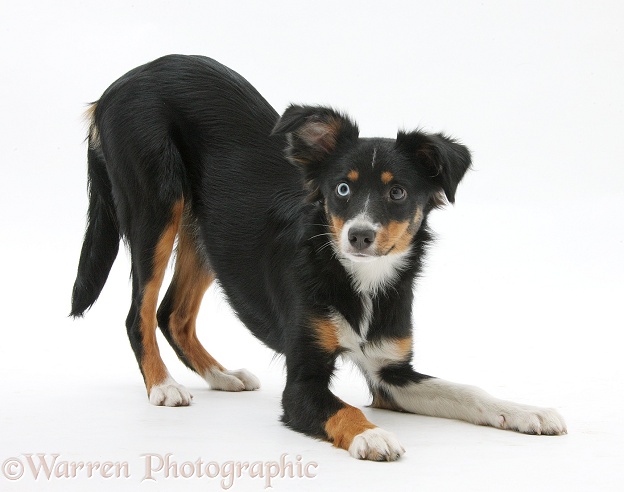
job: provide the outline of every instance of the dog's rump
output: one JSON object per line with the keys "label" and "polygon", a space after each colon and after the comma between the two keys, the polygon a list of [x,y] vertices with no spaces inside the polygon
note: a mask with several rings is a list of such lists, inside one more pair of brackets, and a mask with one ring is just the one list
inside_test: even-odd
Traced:
{"label": "dog's rump", "polygon": [[270,293],[259,288],[254,296],[235,290],[241,286],[254,285],[261,286],[273,260],[262,253],[272,250],[265,245],[279,234],[281,251],[288,240],[280,230],[280,210],[288,211],[289,203],[300,205],[300,196],[288,198],[300,190],[301,174],[283,158],[284,136],[270,136],[279,115],[248,81],[232,70],[207,57],[169,55],[132,70],[112,84],[93,107],[89,147],[101,154],[111,181],[121,234],[127,236],[132,224],[144,209],[152,221],[169,214],[168,208],[157,204],[161,202],[173,205],[182,199],[195,227],[198,247],[223,287],[233,307],[246,303],[250,309],[236,310],[244,323],[263,341],[276,350],[281,350],[281,336],[270,321],[272,306],[271,295],[287,296],[288,292]]}
{"label": "dog's rump", "polygon": [[113,83],[103,94],[93,112],[94,123],[105,154],[130,153],[148,158],[167,150],[166,143],[170,138],[183,155],[185,162],[197,160],[206,151],[215,158],[229,158],[232,152],[267,152],[267,138],[279,116],[266,100],[242,77],[230,69],[209,58],[198,56],[169,55],[132,70]]}

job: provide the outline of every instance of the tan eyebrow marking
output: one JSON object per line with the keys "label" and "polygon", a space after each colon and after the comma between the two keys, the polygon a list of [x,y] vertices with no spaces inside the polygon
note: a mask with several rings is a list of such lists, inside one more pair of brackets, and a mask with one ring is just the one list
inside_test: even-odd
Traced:
{"label": "tan eyebrow marking", "polygon": [[383,183],[387,185],[388,184],[394,179],[394,177],[392,173],[388,171],[384,171],[381,175],[381,179]]}

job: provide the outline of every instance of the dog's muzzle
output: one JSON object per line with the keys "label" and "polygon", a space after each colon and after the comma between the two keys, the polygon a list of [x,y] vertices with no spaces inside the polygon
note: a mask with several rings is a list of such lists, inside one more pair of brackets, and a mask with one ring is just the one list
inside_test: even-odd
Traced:
{"label": "dog's muzzle", "polygon": [[376,233],[372,228],[358,226],[354,226],[349,229],[347,236],[350,247],[354,253],[365,254],[370,254],[375,241]]}

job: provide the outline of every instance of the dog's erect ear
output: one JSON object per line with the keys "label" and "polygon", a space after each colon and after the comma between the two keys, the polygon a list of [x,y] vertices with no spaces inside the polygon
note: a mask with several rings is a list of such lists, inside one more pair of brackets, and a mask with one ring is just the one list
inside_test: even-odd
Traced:
{"label": "dog's erect ear", "polygon": [[287,135],[288,141],[288,146],[285,151],[286,156],[293,164],[307,165],[322,161],[342,144],[357,139],[359,134],[358,126],[347,117],[327,107],[315,106],[303,106],[291,105],[286,110],[273,129],[272,135]]}
{"label": "dog's erect ear", "polygon": [[405,153],[417,165],[424,176],[432,180],[435,186],[443,190],[449,203],[454,203],[457,186],[471,165],[471,156],[468,148],[454,140],[442,134],[427,134],[419,131],[409,132],[401,132],[397,133],[396,147]]}

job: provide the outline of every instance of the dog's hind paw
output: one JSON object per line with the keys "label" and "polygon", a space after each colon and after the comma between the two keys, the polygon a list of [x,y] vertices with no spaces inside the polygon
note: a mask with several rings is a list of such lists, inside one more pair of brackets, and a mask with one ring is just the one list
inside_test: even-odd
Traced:
{"label": "dog's hind paw", "polygon": [[365,431],[355,436],[348,450],[351,455],[358,459],[363,459],[375,461],[395,461],[406,451],[396,437],[391,433],[380,428],[376,427]]}
{"label": "dog's hind paw", "polygon": [[152,386],[149,393],[149,400],[151,404],[158,406],[166,406],[173,407],[190,405],[191,401],[193,397],[189,391],[170,377],[163,382],[163,383]]}
{"label": "dog's hind paw", "polygon": [[221,371],[216,367],[206,372],[204,377],[212,389],[227,391],[248,391],[255,390],[260,388],[260,383],[259,379],[246,369],[232,370],[227,370]]}

